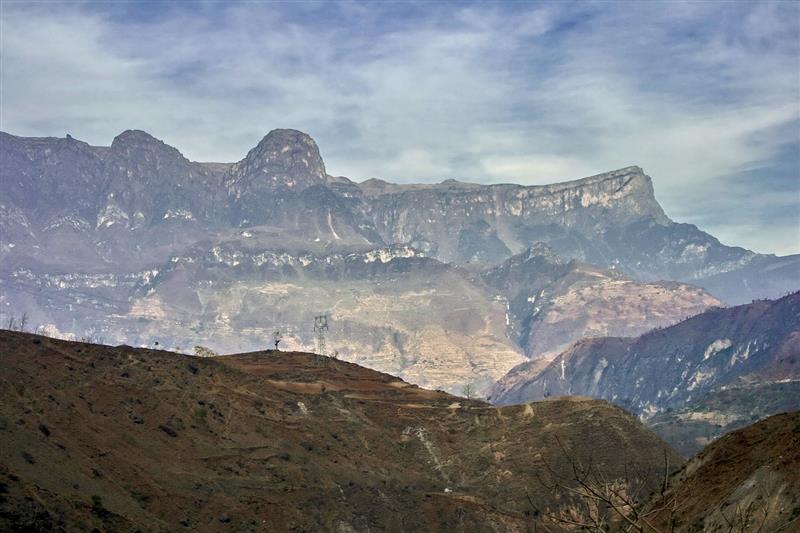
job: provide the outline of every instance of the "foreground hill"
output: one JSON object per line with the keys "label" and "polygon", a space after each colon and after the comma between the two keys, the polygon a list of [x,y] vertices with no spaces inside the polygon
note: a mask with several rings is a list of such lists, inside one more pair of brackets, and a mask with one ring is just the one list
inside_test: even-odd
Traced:
{"label": "foreground hill", "polygon": [[796,412],[777,415],[727,435],[708,447],[686,464],[671,481],[669,490],[648,505],[651,514],[650,523],[664,531],[749,531],[787,532],[800,530],[800,412]]}
{"label": "foreground hill", "polygon": [[647,494],[659,485],[664,460],[677,467],[682,459],[632,417],[602,401],[574,398],[501,408],[412,386],[396,378],[351,364],[303,353],[263,352],[204,359],[160,351],[69,342],[0,330],[0,480],[3,492],[0,502],[0,529],[58,530],[99,528],[107,530],[372,531],[525,531],[543,516],[568,513],[578,504],[567,490],[551,490],[552,483],[571,484],[573,460],[590,461],[610,479],[618,480],[632,492]]}

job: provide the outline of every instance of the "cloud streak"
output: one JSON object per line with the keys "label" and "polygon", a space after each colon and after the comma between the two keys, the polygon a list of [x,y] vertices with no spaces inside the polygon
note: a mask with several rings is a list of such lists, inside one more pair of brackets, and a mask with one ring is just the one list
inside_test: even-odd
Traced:
{"label": "cloud streak", "polygon": [[106,144],[117,132],[134,127],[145,129],[197,160],[238,161],[270,128],[295,127],[316,137],[330,172],[358,179],[378,177],[405,182],[458,178],[486,182],[549,183],[639,163],[654,177],[657,195],[673,218],[697,223],[726,242],[769,252],[800,252],[800,58],[798,6],[790,2],[713,4],[688,3],[392,4],[345,2],[336,4],[208,3],[199,4],[5,3],[2,14],[2,129],[19,135],[72,135],[95,144]]}

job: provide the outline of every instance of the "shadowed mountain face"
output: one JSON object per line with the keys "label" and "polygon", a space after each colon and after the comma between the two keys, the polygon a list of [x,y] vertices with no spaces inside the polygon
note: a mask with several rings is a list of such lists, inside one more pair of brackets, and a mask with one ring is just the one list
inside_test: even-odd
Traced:
{"label": "shadowed mountain face", "polygon": [[[28,334],[0,331],[0,487],[0,529],[29,531],[100,530],[371,531],[468,531],[520,532],[533,530],[546,514],[570,515],[584,507],[572,494],[572,461],[591,461],[623,490],[641,489],[647,495],[661,484],[664,460],[677,467],[682,459],[628,413],[601,401],[574,398],[501,408],[412,386],[396,378],[348,363],[303,353],[263,352],[205,359],[161,351],[60,341]],[[568,488],[552,490],[554,481]]]}
{"label": "shadowed mountain face", "polygon": [[717,387],[680,408],[669,409],[648,419],[646,424],[685,457],[690,457],[721,436],[778,413],[800,410],[800,380],[788,378],[779,380],[737,380],[730,384],[721,387]]}
{"label": "shadowed mountain face", "polygon": [[[159,342],[176,348],[203,342],[220,351],[254,350],[267,345],[275,328],[285,331],[286,344],[300,350],[313,348],[313,315],[326,312],[332,320],[329,346],[351,360],[397,374],[421,384],[455,391],[470,383],[480,391],[526,357],[551,356],[580,335],[636,335],[650,327],[668,325],[719,302],[701,290],[671,280],[710,288],[714,296],[729,303],[782,294],[799,286],[797,256],[779,258],[728,247],[693,226],[672,223],[655,200],[651,179],[635,166],[579,180],[546,186],[476,185],[450,180],[432,185],[396,185],[376,179],[360,183],[328,175],[314,140],[296,130],[273,130],[237,163],[198,163],[187,160],[178,151],[142,131],[123,131],[108,147],[94,147],[72,138],[23,138],[0,132],[0,161],[4,186],[0,190],[0,305],[4,320],[27,313],[31,325],[46,325],[54,332],[97,336],[137,345]],[[550,266],[520,258],[544,241],[557,261]]]}
{"label": "shadowed mountain face", "polygon": [[655,330],[636,338],[608,338],[588,339],[577,342],[544,367],[534,361],[525,363],[513,369],[490,390],[492,401],[501,404],[518,403],[554,396],[577,394],[606,399],[645,417],[660,415],[651,421],[659,432],[687,453],[695,451],[727,429],[734,429],[761,417],[783,411],[800,409],[800,299],[800,292],[775,301],[760,301],[738,307],[712,309],[668,328]]}

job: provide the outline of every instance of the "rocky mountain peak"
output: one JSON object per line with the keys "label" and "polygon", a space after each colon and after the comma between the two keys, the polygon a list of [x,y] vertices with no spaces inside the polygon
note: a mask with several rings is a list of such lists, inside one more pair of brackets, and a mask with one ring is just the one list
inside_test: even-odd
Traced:
{"label": "rocky mountain peak", "polygon": [[307,134],[293,129],[276,129],[269,132],[247,155],[236,167],[233,172],[236,182],[241,180],[267,186],[283,186],[294,189],[302,189],[314,185],[324,184],[326,180],[326,170],[316,142]]}
{"label": "rocky mountain peak", "polygon": [[114,138],[111,145],[111,149],[113,153],[127,157],[132,157],[138,154],[148,153],[160,155],[161,157],[174,158],[185,160],[184,156],[175,148],[154,137],[145,131],[139,130],[125,130]]}
{"label": "rocky mountain peak", "polygon": [[657,224],[667,224],[671,222],[656,199],[651,178],[638,166],[631,166],[576,180],[543,186],[550,193],[566,195],[582,208],[601,209],[616,209],[619,222],[637,218],[652,218]]}
{"label": "rocky mountain peak", "polygon": [[145,131],[136,129],[128,129],[117,135],[112,141],[112,146],[132,142],[152,142],[156,143],[160,141]]}

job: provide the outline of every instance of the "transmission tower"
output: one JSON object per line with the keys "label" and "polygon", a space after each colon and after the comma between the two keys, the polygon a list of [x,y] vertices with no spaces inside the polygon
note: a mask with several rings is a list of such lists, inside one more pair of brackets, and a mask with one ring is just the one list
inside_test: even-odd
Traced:
{"label": "transmission tower", "polygon": [[316,353],[319,355],[324,356],[326,350],[325,335],[328,330],[328,322],[327,315],[320,315],[314,317],[314,331],[316,335]]}

